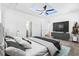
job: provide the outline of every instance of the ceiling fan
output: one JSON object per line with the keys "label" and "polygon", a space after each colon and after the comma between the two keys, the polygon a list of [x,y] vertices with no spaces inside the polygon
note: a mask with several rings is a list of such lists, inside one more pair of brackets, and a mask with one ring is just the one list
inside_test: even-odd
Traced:
{"label": "ceiling fan", "polygon": [[36,11],[40,12],[40,15],[45,15],[46,16],[57,12],[56,11],[54,8],[49,8],[49,6],[50,5],[46,4],[41,8],[43,9],[40,10],[36,8]]}

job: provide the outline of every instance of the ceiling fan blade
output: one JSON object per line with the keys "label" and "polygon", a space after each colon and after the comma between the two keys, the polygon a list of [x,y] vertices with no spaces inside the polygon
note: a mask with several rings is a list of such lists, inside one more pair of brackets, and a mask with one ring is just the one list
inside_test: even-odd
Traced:
{"label": "ceiling fan blade", "polygon": [[56,10],[52,11],[46,11],[46,15],[50,15],[57,12]]}
{"label": "ceiling fan blade", "polygon": [[40,15],[43,14],[44,11],[43,10],[40,14]]}
{"label": "ceiling fan blade", "polygon": [[50,10],[46,10],[46,14],[48,15],[56,12],[55,9],[48,9]]}
{"label": "ceiling fan blade", "polygon": [[42,11],[39,15],[43,14],[43,13]]}
{"label": "ceiling fan blade", "polygon": [[48,9],[50,10],[45,10],[48,11],[54,11],[56,9]]}
{"label": "ceiling fan blade", "polygon": [[[49,6],[51,5],[46,4],[44,5],[43,6],[41,5],[40,7],[36,5],[34,5],[32,6],[32,10],[38,12],[39,14],[40,15],[47,16],[57,12],[58,11],[53,8]],[[42,6],[42,7],[41,8],[41,6]]]}
{"label": "ceiling fan blade", "polygon": [[45,10],[37,10],[35,11],[40,11],[41,12]]}

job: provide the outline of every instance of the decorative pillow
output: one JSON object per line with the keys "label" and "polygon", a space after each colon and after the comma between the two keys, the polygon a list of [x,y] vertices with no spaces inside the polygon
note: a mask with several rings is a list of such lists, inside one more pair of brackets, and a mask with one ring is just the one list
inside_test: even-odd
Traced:
{"label": "decorative pillow", "polygon": [[19,49],[14,47],[8,47],[8,49],[7,47],[5,51],[7,55],[14,56],[25,56],[26,55],[25,51]]}
{"label": "decorative pillow", "polygon": [[7,48],[7,44],[4,40],[4,48]]}
{"label": "decorative pillow", "polygon": [[23,40],[29,42],[31,44],[32,44],[31,41],[26,38],[22,38]]}
{"label": "decorative pillow", "polygon": [[26,48],[28,49],[32,48],[30,43],[24,40],[20,37],[16,37],[15,40],[20,44]]}
{"label": "decorative pillow", "polygon": [[4,42],[9,41],[16,42],[14,39],[8,38],[3,39],[6,41]]}
{"label": "decorative pillow", "polygon": [[14,39],[14,37],[7,35],[4,37],[7,38]]}
{"label": "decorative pillow", "polygon": [[25,51],[27,49],[25,47],[21,45],[16,42],[10,41],[6,41],[7,45],[7,47],[14,47],[22,50]]}

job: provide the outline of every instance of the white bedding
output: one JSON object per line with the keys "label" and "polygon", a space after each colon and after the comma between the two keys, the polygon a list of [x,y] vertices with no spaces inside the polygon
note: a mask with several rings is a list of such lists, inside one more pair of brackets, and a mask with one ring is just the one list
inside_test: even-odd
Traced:
{"label": "white bedding", "polygon": [[33,48],[31,49],[26,49],[26,50],[25,53],[26,51],[26,56],[41,56],[45,54],[46,52],[47,54],[47,48],[44,46],[33,41],[31,41],[32,43],[31,47]]}
{"label": "white bedding", "polygon": [[47,46],[47,50],[48,49],[51,56],[52,56],[57,52],[55,51],[59,51],[58,50],[55,45],[50,42],[43,40],[38,39],[40,38],[35,38],[31,37],[30,40],[32,40],[45,46],[46,48]]}

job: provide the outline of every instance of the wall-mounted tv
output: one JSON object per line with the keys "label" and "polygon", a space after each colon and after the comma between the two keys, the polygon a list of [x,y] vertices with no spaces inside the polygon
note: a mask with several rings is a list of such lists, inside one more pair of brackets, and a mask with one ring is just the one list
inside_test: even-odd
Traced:
{"label": "wall-mounted tv", "polygon": [[65,21],[63,22],[59,22],[53,23],[53,31],[62,32],[69,32],[69,21]]}

